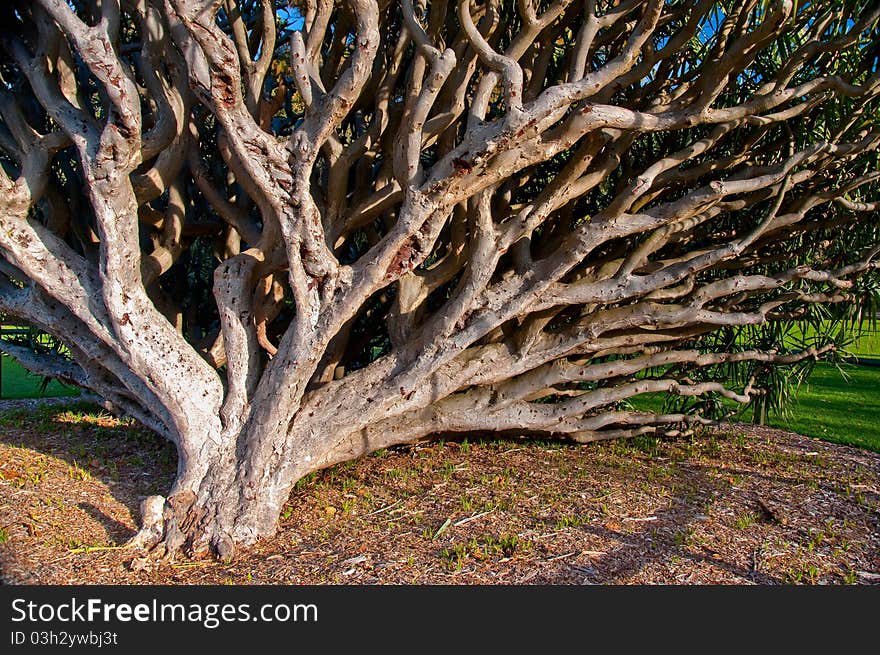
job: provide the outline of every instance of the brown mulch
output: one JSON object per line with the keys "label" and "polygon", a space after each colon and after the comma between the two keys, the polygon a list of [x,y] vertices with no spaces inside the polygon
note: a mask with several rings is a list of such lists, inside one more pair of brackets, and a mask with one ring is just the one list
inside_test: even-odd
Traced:
{"label": "brown mulch", "polygon": [[880,454],[828,443],[774,429],[739,424],[694,437],[671,440],[644,439],[584,446],[516,440],[441,442],[385,451],[311,476],[295,487],[274,537],[240,550],[230,564],[212,559],[140,562],[135,551],[121,547],[135,532],[141,498],[168,489],[176,466],[173,448],[132,423],[121,422],[88,406],[70,406],[69,400],[59,405],[24,403],[0,413],[0,582],[32,584],[719,584],[877,584],[880,580]]}

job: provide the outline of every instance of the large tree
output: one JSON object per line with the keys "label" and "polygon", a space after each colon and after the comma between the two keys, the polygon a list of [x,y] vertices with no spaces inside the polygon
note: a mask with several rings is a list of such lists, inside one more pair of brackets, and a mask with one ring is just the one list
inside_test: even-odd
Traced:
{"label": "large tree", "polygon": [[114,410],[134,417],[176,443],[180,466],[172,490],[145,503],[140,544],[231,556],[234,546],[272,533],[294,482],[311,472],[374,450],[446,432],[503,431],[588,441],[688,428],[709,404],[683,402],[661,414],[635,410],[627,400],[645,392],[746,402],[762,393],[767,369],[815,356],[829,346],[819,341],[789,353],[768,327],[852,297],[877,250],[878,111],[879,6],[871,1],[647,0],[401,0],[106,0],[5,0],[0,8],[0,311],[59,338],[66,347],[53,353],[2,344],[30,368],[94,391]]}

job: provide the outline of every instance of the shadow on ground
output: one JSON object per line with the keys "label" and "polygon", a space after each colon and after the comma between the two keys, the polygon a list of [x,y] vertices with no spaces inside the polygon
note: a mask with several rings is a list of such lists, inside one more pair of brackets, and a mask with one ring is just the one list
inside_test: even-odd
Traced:
{"label": "shadow on ground", "polygon": [[582,446],[516,439],[447,441],[389,450],[312,475],[297,484],[281,516],[278,534],[240,551],[232,562],[178,560],[132,568],[133,552],[116,548],[135,534],[142,497],[169,489],[177,464],[172,446],[134,423],[119,421],[89,406],[74,404],[0,413],[0,525],[5,531],[0,546],[0,578],[8,582],[52,584],[304,584],[763,584],[871,582],[880,574],[880,455],[771,430],[703,435],[690,439]]}

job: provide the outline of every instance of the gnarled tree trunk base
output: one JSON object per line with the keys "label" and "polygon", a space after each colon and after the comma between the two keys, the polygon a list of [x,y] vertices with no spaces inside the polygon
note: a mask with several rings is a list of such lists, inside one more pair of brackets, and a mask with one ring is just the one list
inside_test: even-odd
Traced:
{"label": "gnarled tree trunk base", "polygon": [[151,557],[172,560],[181,554],[195,560],[211,554],[225,561],[231,560],[234,555],[234,542],[230,535],[231,527],[215,520],[208,520],[209,516],[218,513],[196,504],[196,496],[190,492],[182,492],[165,498],[159,495],[150,496],[141,503],[142,525],[139,531],[126,545],[147,551]]}

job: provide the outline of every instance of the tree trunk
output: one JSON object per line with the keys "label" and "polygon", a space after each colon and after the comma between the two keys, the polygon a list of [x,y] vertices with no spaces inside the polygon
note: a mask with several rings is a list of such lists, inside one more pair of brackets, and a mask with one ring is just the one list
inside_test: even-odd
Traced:
{"label": "tree trunk", "polygon": [[[250,544],[263,537],[272,536],[276,531],[278,518],[294,484],[300,479],[334,461],[342,461],[350,457],[341,453],[331,457],[319,443],[308,443],[308,435],[294,432],[291,437],[300,445],[292,456],[292,461],[279,459],[270,455],[246,452],[237,458],[232,444],[220,453],[214,451],[209,459],[180,467],[177,478],[167,497],[154,496],[145,500],[142,510],[144,525],[134,540],[137,544],[152,549],[159,548],[171,554],[181,550],[190,555],[201,555],[211,550],[224,559],[231,558],[236,544]],[[256,471],[267,477],[258,486],[252,482]],[[160,512],[148,508],[162,507]]]}

